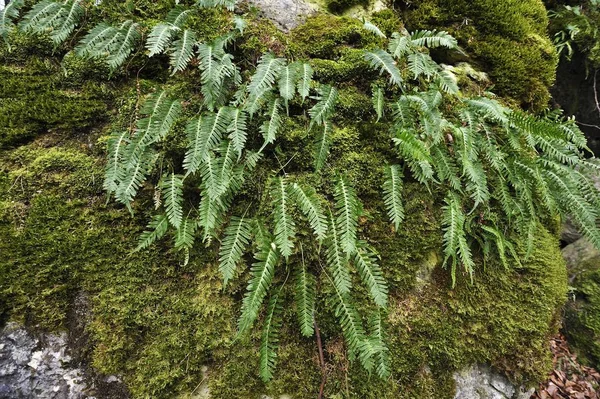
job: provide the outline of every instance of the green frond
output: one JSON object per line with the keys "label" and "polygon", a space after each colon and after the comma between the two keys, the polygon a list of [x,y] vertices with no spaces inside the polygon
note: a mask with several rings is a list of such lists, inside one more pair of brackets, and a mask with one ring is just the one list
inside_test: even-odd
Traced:
{"label": "green frond", "polygon": [[303,101],[309,96],[310,92],[311,85],[314,72],[311,66],[307,63],[303,63],[300,67],[300,77],[297,83],[297,90]]}
{"label": "green frond", "polygon": [[495,100],[483,97],[478,97],[480,98],[466,100],[466,102],[470,108],[487,119],[498,123],[505,124],[508,122],[508,112],[510,111]]}
{"label": "green frond", "polygon": [[194,55],[194,48],[197,42],[197,40],[195,32],[189,29],[185,29],[180,38],[172,43],[172,45],[169,50],[170,54],[170,64],[172,68],[172,75],[178,72],[185,70]]}
{"label": "green frond", "polygon": [[251,118],[260,110],[264,107],[265,104],[270,103],[273,99],[273,93],[272,89],[267,87],[257,93],[249,95],[244,104],[244,110],[247,111]]}
{"label": "green frond", "polygon": [[351,286],[351,280],[348,265],[348,258],[344,255],[339,232],[336,226],[335,220],[333,215],[330,210],[329,215],[329,234],[325,244],[326,263],[333,276],[334,284],[337,290],[344,295],[350,292]]}
{"label": "green frond", "polygon": [[399,86],[402,84],[403,80],[394,60],[390,54],[383,50],[379,49],[372,51],[365,51],[365,58],[370,64],[372,68],[380,71],[380,74],[387,73],[390,83]]}
{"label": "green frond", "polygon": [[273,216],[275,227],[274,231],[275,235],[275,243],[280,252],[286,259],[293,254],[295,233],[295,225],[291,210],[292,201],[289,195],[289,190],[286,182],[284,178],[278,177],[273,181],[271,193],[272,197]]}
{"label": "green frond", "polygon": [[410,129],[414,128],[417,119],[410,100],[406,96],[402,96],[398,101],[393,104],[393,118],[396,125],[398,129]]}
{"label": "green frond", "polygon": [[444,233],[443,238],[445,259],[444,260],[444,266],[451,258],[451,274],[454,287],[456,280],[456,270],[459,259],[471,277],[474,269],[474,263],[472,259],[470,249],[466,239],[465,224],[466,218],[461,205],[459,196],[455,193],[449,192],[445,199],[446,204],[443,208],[443,215],[442,224]]}
{"label": "green frond", "polygon": [[452,189],[456,191],[460,191],[462,186],[461,180],[459,176],[459,170],[455,158],[448,153],[448,148],[444,145],[440,146],[434,146],[431,150],[432,162],[437,174],[438,179],[442,182],[447,182]]}
{"label": "green frond", "polygon": [[138,252],[151,246],[155,242],[162,238],[166,233],[168,229],[169,224],[167,216],[163,214],[158,214],[153,217],[152,221],[148,224],[147,229],[140,236],[138,241],[138,245],[134,252]]}
{"label": "green frond", "polygon": [[199,0],[198,2],[198,6],[202,8],[206,8],[223,7],[230,11],[234,11],[237,0]]}
{"label": "green frond", "polygon": [[295,288],[294,292],[295,296],[296,311],[302,334],[306,337],[311,337],[314,333],[314,313],[316,298],[316,279],[306,268],[306,266],[302,263],[297,269],[295,277]]}
{"label": "green frond", "polygon": [[115,193],[115,196],[118,201],[130,208],[130,204],[134,198],[153,167],[156,158],[154,152],[147,149],[139,154],[136,158],[132,159],[123,170],[122,176]]}
{"label": "green frond", "polygon": [[419,139],[413,132],[407,129],[401,129],[393,140],[397,147],[400,155],[409,162],[410,167],[416,179],[422,183],[430,181],[433,177],[433,172],[431,164],[432,161],[429,149],[424,142]]}
{"label": "green frond", "polygon": [[173,35],[175,31],[171,25],[161,23],[154,26],[147,39],[146,44],[146,48],[149,52],[148,56],[151,57],[156,55],[161,54],[168,48],[171,42]]}
{"label": "green frond", "polygon": [[361,204],[356,194],[354,189],[345,178],[341,176],[334,187],[334,195],[336,214],[336,227],[339,232],[340,244],[343,251],[349,256],[355,253],[356,249],[358,219],[361,212]]}
{"label": "green frond", "polygon": [[300,72],[301,64],[298,62],[293,62],[295,63],[289,64],[282,68],[279,78],[279,83],[278,81],[280,95],[284,100],[287,109],[289,101],[293,99],[296,91],[296,85],[300,77]]}
{"label": "green frond", "polygon": [[234,167],[237,159],[235,150],[232,142],[225,139],[218,151],[219,151],[220,155],[216,160],[215,166],[216,166],[217,179],[219,187],[218,196],[220,196],[226,193],[234,183],[235,175]]}
{"label": "green frond", "polygon": [[238,321],[238,335],[242,335],[251,328],[259,313],[265,297],[270,286],[275,272],[275,268],[279,261],[280,255],[274,242],[265,241],[260,247],[259,251],[255,256],[257,262],[252,265],[251,272],[251,279],[248,285],[246,294],[242,304],[241,315]]}
{"label": "green frond", "polygon": [[137,44],[141,39],[141,34],[139,29],[139,25],[131,21],[126,21],[119,27],[114,46],[104,46],[103,51],[108,54],[106,61],[111,71],[114,71],[120,67],[127,59],[131,54]]}
{"label": "green frond", "polygon": [[233,142],[234,147],[238,154],[238,159],[240,158],[245,147],[247,139],[247,116],[246,112],[238,108],[234,108],[231,112],[231,121],[228,130],[229,133],[228,138]]}
{"label": "green frond", "polygon": [[125,154],[126,148],[129,142],[129,131],[124,131],[122,132],[113,132],[107,142],[107,148],[108,158],[105,172],[105,176],[103,186],[109,195],[115,192],[122,177],[121,174],[123,166],[122,164],[125,158]]}
{"label": "green frond", "polygon": [[459,92],[458,81],[456,75],[449,70],[444,69],[435,73],[436,80],[435,81],[440,90],[448,94],[456,94]]}
{"label": "green frond", "polygon": [[376,87],[373,91],[372,95],[372,99],[374,110],[375,110],[377,115],[377,119],[376,122],[380,122],[378,121],[383,117],[384,113],[385,103],[385,98],[383,89],[379,87]]}
{"label": "green frond", "polygon": [[15,27],[14,21],[18,18],[20,13],[20,9],[24,6],[24,0],[13,0],[6,4],[4,9],[0,10],[0,35],[8,46],[10,51],[10,46],[8,42],[8,35],[11,30]]}
{"label": "green frond", "polygon": [[273,378],[273,373],[276,366],[277,354],[277,350],[279,343],[279,332],[282,323],[281,316],[283,310],[278,293],[272,296],[269,301],[265,317],[261,339],[261,343],[259,351],[259,373],[261,378],[265,383],[269,381]]}
{"label": "green frond", "polygon": [[[203,187],[198,213],[198,221],[199,227],[201,227],[203,231],[203,241],[209,244],[214,236],[217,229],[223,224],[225,216],[230,204],[227,198],[220,198],[214,199],[209,194],[207,189]],[[202,186],[206,186],[205,181]]]}
{"label": "green frond", "polygon": [[380,29],[380,28],[375,25],[371,22],[367,20],[364,20],[363,27],[366,30],[372,33],[381,38],[386,38],[386,36]]}
{"label": "green frond", "polygon": [[410,34],[411,41],[414,46],[431,48],[444,47],[449,49],[453,49],[458,47],[457,40],[445,31],[427,30],[419,30]]}
{"label": "green frond", "polygon": [[[365,345],[367,338],[361,317],[355,307],[349,294],[341,292],[336,288],[332,299],[335,307],[335,316],[338,318],[351,358],[359,357],[363,366],[368,365],[370,360],[371,353],[365,352]],[[365,353],[368,356],[360,356]]]}
{"label": "green frond", "polygon": [[316,138],[314,145],[313,155],[315,170],[318,171],[322,169],[328,157],[332,140],[331,135],[332,131],[332,126],[330,122],[326,121],[323,124],[323,128],[319,132]]}
{"label": "green frond", "polygon": [[188,251],[193,247],[195,240],[195,234],[198,226],[197,221],[188,217],[184,217],[179,227],[176,232],[175,237],[175,243],[174,245],[175,249]]}
{"label": "green frond", "polygon": [[248,92],[251,97],[256,97],[265,90],[270,89],[274,86],[275,82],[279,76],[284,65],[284,60],[280,58],[276,58],[272,53],[266,53],[260,59],[255,72],[251,79],[250,83],[247,88]]}
{"label": "green frond", "polygon": [[391,374],[391,363],[389,350],[386,344],[387,338],[386,333],[385,335],[384,321],[381,314],[381,310],[377,310],[369,319],[369,339],[374,349],[374,358],[377,375],[381,378],[388,378]]}
{"label": "green frond", "polygon": [[235,275],[237,266],[250,242],[252,234],[252,227],[251,222],[244,218],[232,217],[228,226],[225,228],[219,254],[219,268],[224,280],[224,286],[226,286],[229,280],[233,279]]}
{"label": "green frond", "polygon": [[163,178],[159,184],[159,187],[163,195],[163,202],[169,222],[177,229],[180,227],[183,216],[183,193],[184,177],[173,173],[169,175],[163,175]]}
{"label": "green frond", "polygon": [[399,165],[391,165],[385,168],[385,178],[383,186],[384,198],[384,202],[388,212],[388,215],[395,227],[396,231],[398,231],[400,225],[405,218],[403,203],[402,204],[403,174]]}
{"label": "green frond", "polygon": [[280,113],[281,111],[281,104],[279,98],[276,98],[271,101],[268,111],[267,118],[260,128],[260,131],[264,139],[263,149],[267,145],[275,142],[278,132],[281,127],[282,122]]}
{"label": "green frond", "polygon": [[322,85],[317,89],[318,95],[316,98],[319,101],[308,111],[311,118],[311,127],[313,124],[322,125],[331,118],[329,117],[334,113],[336,102],[337,104],[338,93],[337,89],[328,85]]}
{"label": "green frond", "polygon": [[220,183],[219,168],[219,163],[217,157],[210,151],[204,158],[199,170],[202,177],[202,186],[211,199],[215,200],[219,200],[223,194],[224,190]]}
{"label": "green frond", "polygon": [[431,57],[427,54],[417,52],[412,54],[408,55],[408,64],[409,70],[412,74],[414,79],[418,78],[422,75],[426,77],[426,78],[430,78],[436,75],[438,68],[438,64],[433,61]]}
{"label": "green frond", "polygon": [[380,266],[378,265],[376,257],[365,241],[360,241],[356,252],[354,256],[354,264],[360,276],[363,283],[369,291],[372,299],[379,306],[383,308],[387,307],[388,299],[388,288]]}
{"label": "green frond", "polygon": [[327,235],[327,220],[322,208],[320,199],[315,189],[311,187],[304,187],[295,182],[290,188],[292,197],[295,203],[306,217],[318,240],[321,241],[325,239]]}
{"label": "green frond", "polygon": [[388,51],[394,58],[399,59],[412,52],[412,43],[409,36],[394,32],[390,41],[388,45]]}
{"label": "green frond", "polygon": [[48,34],[55,45],[58,45],[65,41],[74,30],[80,21],[85,11],[79,0],[68,0],[64,2],[57,2],[45,0],[33,6],[33,7],[23,18],[19,26],[22,31],[39,34]]}
{"label": "green frond", "polygon": [[186,8],[180,5],[176,5],[174,8],[169,11],[166,17],[166,22],[176,29],[182,29],[184,25],[192,14],[192,8]]}

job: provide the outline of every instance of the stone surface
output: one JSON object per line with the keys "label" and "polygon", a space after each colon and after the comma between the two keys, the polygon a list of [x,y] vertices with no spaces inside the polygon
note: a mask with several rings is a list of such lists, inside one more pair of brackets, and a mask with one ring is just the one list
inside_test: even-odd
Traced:
{"label": "stone surface", "polygon": [[455,399],[529,399],[534,389],[527,390],[525,387],[516,387],[505,377],[493,371],[489,366],[481,365],[476,365],[455,373],[454,378],[456,382],[456,390]]}
{"label": "stone surface", "polygon": [[585,265],[595,260],[600,263],[600,251],[589,241],[585,238],[581,238],[575,242],[566,246],[566,247],[562,249],[563,258],[565,259],[569,273],[569,281],[571,282],[582,272],[586,270]]}
{"label": "stone surface", "polygon": [[251,4],[255,6],[262,11],[263,16],[271,20],[279,26],[284,31],[288,31],[299,25],[308,16],[315,13],[318,10],[316,6],[303,0],[246,0]]}

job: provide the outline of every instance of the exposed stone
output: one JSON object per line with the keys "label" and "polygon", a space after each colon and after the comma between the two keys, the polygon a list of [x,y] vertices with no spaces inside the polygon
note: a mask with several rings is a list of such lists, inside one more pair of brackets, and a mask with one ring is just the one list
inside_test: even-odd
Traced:
{"label": "exposed stone", "polygon": [[585,238],[582,238],[562,249],[562,253],[567,265],[569,272],[569,281],[572,282],[580,273],[585,271],[585,265],[590,264],[592,260],[597,259],[600,263],[600,251],[589,241]]}
{"label": "exposed stone", "polygon": [[510,382],[506,377],[492,370],[489,366],[483,365],[476,365],[456,373],[454,377],[456,384],[456,390],[455,399],[528,399],[535,389],[527,389],[523,386],[517,387]]}
{"label": "exposed stone", "polygon": [[316,6],[303,0],[246,0],[250,3],[254,5],[261,10],[264,16],[278,25],[282,30],[287,32],[300,24],[308,16],[315,13],[318,10]]}

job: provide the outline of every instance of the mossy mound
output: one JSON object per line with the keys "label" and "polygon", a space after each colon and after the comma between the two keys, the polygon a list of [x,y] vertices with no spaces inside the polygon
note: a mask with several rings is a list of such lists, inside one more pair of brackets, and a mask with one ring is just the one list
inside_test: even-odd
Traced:
{"label": "mossy mound", "polygon": [[488,0],[464,1],[425,0],[406,6],[407,2],[395,1],[403,6],[405,22],[409,29],[445,29],[459,39],[461,45],[490,76],[495,85],[493,92],[513,99],[516,104],[537,111],[546,108],[550,99],[549,89],[554,82],[558,60],[554,47],[548,36],[548,19],[546,10],[541,0],[513,0],[500,2]]}
{"label": "mossy mound", "polygon": [[[236,339],[237,319],[248,276],[248,269],[224,289],[217,265],[218,242],[209,246],[195,245],[188,264],[165,241],[146,251],[132,252],[153,208],[153,190],[145,189],[134,205],[135,217],[122,207],[107,203],[102,190],[106,135],[112,130],[128,128],[136,111],[138,96],[165,82],[164,59],[156,59],[136,77],[118,76],[110,87],[91,79],[89,93],[105,92],[112,100],[102,112],[90,103],[78,102],[77,121],[95,121],[86,128],[76,132],[57,127],[52,119],[37,120],[35,133],[22,139],[28,143],[0,154],[0,314],[44,329],[67,328],[67,316],[76,296],[85,295],[90,301],[89,358],[97,372],[120,374],[135,398],[189,397],[207,386],[214,398],[250,398],[288,394],[297,399],[316,397],[322,379],[315,339],[303,339],[297,331],[293,305],[284,310],[277,369],[273,381],[265,385],[258,376],[258,329],[245,339]],[[349,357],[329,300],[326,275],[322,275],[316,314],[324,344],[327,367],[326,398],[453,398],[452,372],[476,362],[490,363],[519,381],[534,382],[544,377],[552,365],[546,342],[557,329],[557,312],[566,294],[566,273],[555,236],[540,226],[531,258],[507,270],[494,261],[478,265],[473,285],[462,275],[456,288],[452,290],[449,273],[441,267],[442,233],[440,223],[441,198],[415,182],[406,183],[404,197],[407,219],[398,233],[389,225],[379,191],[389,145],[384,139],[387,127],[365,122],[373,119],[368,90],[379,75],[368,71],[358,49],[380,46],[380,38],[362,29],[359,21],[331,16],[317,16],[285,37],[265,21],[251,21],[248,35],[235,53],[250,66],[264,50],[310,60],[320,81],[335,83],[340,89],[339,111],[335,119],[330,167],[319,176],[305,172],[312,169],[305,119],[286,117],[277,148],[246,184],[241,195],[249,202],[269,171],[281,168],[280,159],[289,159],[284,168],[329,193],[335,171],[343,170],[356,187],[365,207],[359,226],[376,249],[391,291],[388,331],[393,378],[381,380],[369,375]],[[198,73],[195,68],[170,82],[171,88],[193,103],[198,101]],[[106,14],[120,9],[139,18],[155,18],[163,3],[154,8],[144,2],[139,10],[131,1],[119,6],[107,1]],[[11,60],[21,68],[3,67],[6,87],[18,87],[23,74],[35,72],[16,57]],[[48,96],[58,96],[63,86],[53,86],[62,72],[54,68],[39,79]],[[372,17],[386,32],[401,29],[401,22],[388,11]],[[0,129],[13,128],[28,133],[32,115],[10,122],[0,118]],[[72,74],[74,87],[83,87],[92,66],[86,64]],[[166,151],[181,151],[183,136],[180,128]],[[370,307],[365,289],[355,288],[359,307]],[[319,258],[306,254],[313,272],[320,275]],[[286,304],[291,304],[292,284],[286,284],[281,294]],[[216,27],[229,16],[213,15]],[[195,113],[193,104],[183,112]]]}

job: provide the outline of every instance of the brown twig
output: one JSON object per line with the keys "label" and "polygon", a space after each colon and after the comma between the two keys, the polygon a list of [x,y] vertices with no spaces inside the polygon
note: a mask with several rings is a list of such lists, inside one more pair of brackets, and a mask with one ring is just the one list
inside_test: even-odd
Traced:
{"label": "brown twig", "polygon": [[597,75],[598,71],[597,68],[594,74],[594,86],[593,84],[595,102],[596,104],[596,108],[600,115],[600,103],[598,99],[597,84]]}
{"label": "brown twig", "polygon": [[322,373],[322,380],[319,392],[318,399],[323,399],[324,387],[326,383],[327,376],[323,350],[321,337],[320,335],[320,331],[315,318],[313,316],[313,321],[315,330],[316,338],[319,354],[319,361]]}

